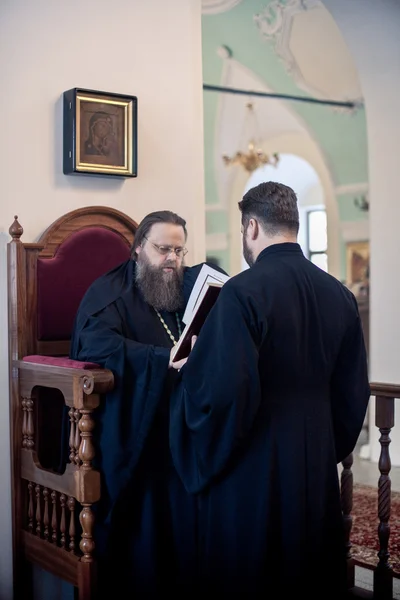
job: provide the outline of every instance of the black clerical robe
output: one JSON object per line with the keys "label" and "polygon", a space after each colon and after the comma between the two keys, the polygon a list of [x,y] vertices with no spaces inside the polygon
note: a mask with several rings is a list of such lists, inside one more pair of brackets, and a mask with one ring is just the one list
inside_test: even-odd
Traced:
{"label": "black clerical robe", "polygon": [[[251,268],[230,279],[225,285],[201,332],[185,366],[181,369],[176,389],[171,399],[170,441],[174,463],[187,490],[198,497],[200,509],[199,529],[201,574],[204,594],[217,592],[224,598],[265,598],[275,585],[279,598],[301,597],[338,598],[345,575],[345,557],[337,465],[353,450],[362,427],[370,395],[365,346],[355,297],[339,281],[322,271],[305,258],[298,243],[284,243],[265,248]],[[324,585],[324,594],[317,596],[318,584]]]}
{"label": "black clerical robe", "polygon": [[[96,550],[100,565],[100,591],[106,599],[115,588],[115,581],[128,586],[133,598],[159,598],[168,591],[177,592],[185,589],[185,581],[193,582],[194,557],[196,552],[196,499],[188,495],[175,471],[170,454],[168,437],[169,397],[176,371],[168,369],[170,350],[173,344],[168,333],[153,308],[145,302],[135,283],[135,262],[128,260],[94,282],[84,297],[77,314],[71,344],[71,358],[96,362],[114,373],[115,385],[95,413],[96,425],[94,432],[97,453],[94,465],[101,471],[101,500],[96,506]],[[202,265],[184,268],[184,294],[186,302]],[[176,315],[162,312],[162,316],[175,338],[179,337]]]}

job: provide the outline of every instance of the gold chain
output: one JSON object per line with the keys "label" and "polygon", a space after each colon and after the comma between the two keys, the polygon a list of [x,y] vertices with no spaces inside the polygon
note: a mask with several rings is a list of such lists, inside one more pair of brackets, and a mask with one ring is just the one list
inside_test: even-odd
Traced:
{"label": "gold chain", "polygon": [[[155,309],[155,311],[159,318],[163,326],[167,332],[170,338],[174,345],[175,346],[177,342],[177,341],[166,323],[161,315],[157,309]],[[178,313],[175,313],[179,336],[180,337],[182,332],[181,330],[181,326]]]}

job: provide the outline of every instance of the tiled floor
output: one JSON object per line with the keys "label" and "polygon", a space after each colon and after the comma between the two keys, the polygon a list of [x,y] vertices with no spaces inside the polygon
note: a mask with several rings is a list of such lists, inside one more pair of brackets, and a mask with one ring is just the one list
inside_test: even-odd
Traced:
{"label": "tiled floor", "polygon": [[[354,461],[352,469],[354,483],[377,486],[380,474],[378,465],[360,457],[359,453],[361,448],[367,441],[367,432],[363,431],[356,449],[354,453]],[[356,567],[356,585],[371,591],[373,590],[373,572],[370,570]],[[392,467],[390,473],[392,491],[400,491],[400,467]],[[395,578],[393,589],[393,598],[400,600],[400,580]],[[338,470],[341,471],[340,465]]]}

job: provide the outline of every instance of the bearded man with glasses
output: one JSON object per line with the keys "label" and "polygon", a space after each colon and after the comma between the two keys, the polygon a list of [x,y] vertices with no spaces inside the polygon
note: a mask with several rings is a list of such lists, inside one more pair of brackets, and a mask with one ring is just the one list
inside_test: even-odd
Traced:
{"label": "bearded man with glasses", "polygon": [[111,598],[116,583],[127,586],[132,597],[158,599],[171,592],[179,595],[193,592],[196,567],[195,561],[198,541],[196,536],[197,500],[186,492],[173,465],[169,447],[169,400],[179,364],[171,362],[170,353],[183,330],[182,317],[192,288],[202,264],[191,267],[185,266],[187,230],[185,220],[171,211],[157,211],[146,216],[137,228],[130,259],[97,280],[90,286],[78,310],[71,342],[71,358],[99,363],[113,372],[115,377],[115,389],[106,396],[98,412],[95,431],[99,457],[97,466],[102,474],[102,497],[96,508],[96,539],[101,598]]}

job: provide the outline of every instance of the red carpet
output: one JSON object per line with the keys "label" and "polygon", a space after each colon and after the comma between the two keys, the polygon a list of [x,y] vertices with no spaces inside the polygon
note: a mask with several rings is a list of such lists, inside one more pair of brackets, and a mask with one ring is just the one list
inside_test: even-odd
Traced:
{"label": "red carpet", "polygon": [[[352,553],[357,562],[361,561],[372,567],[377,565],[378,561],[377,553],[379,549],[378,530],[379,520],[377,515],[378,491],[376,487],[355,484],[353,492],[353,509],[352,511],[353,523],[350,541],[352,544]],[[392,491],[391,498],[391,506],[389,548],[390,555],[389,559],[396,577],[400,577],[400,493]]]}

